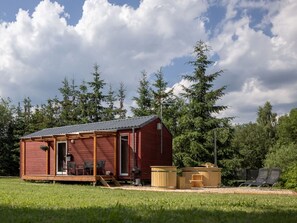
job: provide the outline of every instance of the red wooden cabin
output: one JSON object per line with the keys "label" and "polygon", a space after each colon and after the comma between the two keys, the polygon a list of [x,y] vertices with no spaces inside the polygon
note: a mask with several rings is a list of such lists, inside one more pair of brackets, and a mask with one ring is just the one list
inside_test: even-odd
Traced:
{"label": "red wooden cabin", "polygon": [[21,138],[21,144],[20,173],[22,179],[27,180],[73,181],[87,181],[95,183],[105,177],[112,176],[118,180],[132,180],[136,178],[143,180],[150,180],[151,175],[150,166],[161,165],[172,165],[172,136],[168,130],[157,116],[146,116],[117,120],[75,125],[45,129],[25,136]]}

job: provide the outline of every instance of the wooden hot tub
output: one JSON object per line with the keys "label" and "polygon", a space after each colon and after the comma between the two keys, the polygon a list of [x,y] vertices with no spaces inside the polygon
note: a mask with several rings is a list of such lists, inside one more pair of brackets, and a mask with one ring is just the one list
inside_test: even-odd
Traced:
{"label": "wooden hot tub", "polygon": [[151,166],[151,186],[154,187],[164,188],[171,189],[176,189],[177,181],[177,167],[175,166]]}
{"label": "wooden hot tub", "polygon": [[221,183],[221,168],[215,167],[184,167],[186,168],[182,168],[182,176],[185,177],[185,187],[188,189],[192,188],[191,187],[190,180],[192,179],[192,175],[194,174],[198,174],[202,175],[203,186],[206,187],[220,187]]}

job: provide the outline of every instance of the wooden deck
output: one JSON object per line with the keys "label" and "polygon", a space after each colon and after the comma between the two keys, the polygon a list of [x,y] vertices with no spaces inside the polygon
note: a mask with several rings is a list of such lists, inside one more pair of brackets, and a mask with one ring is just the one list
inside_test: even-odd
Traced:
{"label": "wooden deck", "polygon": [[44,181],[61,182],[65,181],[74,182],[89,182],[94,184],[92,185],[96,185],[97,182],[100,182],[103,186],[110,187],[109,183],[106,181],[111,181],[116,186],[121,186],[119,182],[112,176],[106,175],[99,175],[95,176],[91,175],[55,175],[57,176],[51,175],[25,175],[21,177],[23,180],[34,181]]}

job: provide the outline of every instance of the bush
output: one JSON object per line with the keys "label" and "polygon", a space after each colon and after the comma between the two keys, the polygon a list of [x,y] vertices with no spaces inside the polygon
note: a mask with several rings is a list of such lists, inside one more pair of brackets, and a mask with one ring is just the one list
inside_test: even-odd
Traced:
{"label": "bush", "polygon": [[297,190],[297,163],[296,163],[292,165],[286,170],[288,171],[285,171],[282,177],[282,179],[284,182],[284,187],[288,189],[293,189]]}

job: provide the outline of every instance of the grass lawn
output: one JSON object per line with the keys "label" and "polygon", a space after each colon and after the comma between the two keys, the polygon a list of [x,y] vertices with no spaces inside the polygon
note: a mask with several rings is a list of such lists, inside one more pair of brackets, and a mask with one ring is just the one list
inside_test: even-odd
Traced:
{"label": "grass lawn", "polygon": [[271,222],[279,222],[283,223],[288,222],[297,222],[297,197],[290,195],[256,195],[222,194],[177,193],[160,192],[152,191],[130,191],[118,189],[108,189],[83,185],[55,184],[24,182],[17,178],[0,178],[0,222],[94,222],[188,222],[201,222],[205,223],[212,222]]}

